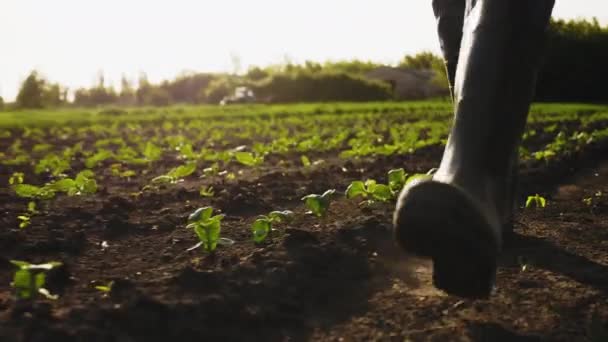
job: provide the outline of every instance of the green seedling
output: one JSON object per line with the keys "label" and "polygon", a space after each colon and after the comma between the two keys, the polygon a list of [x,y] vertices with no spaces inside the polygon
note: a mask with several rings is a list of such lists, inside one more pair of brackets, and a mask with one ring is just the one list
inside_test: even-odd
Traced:
{"label": "green seedling", "polygon": [[31,217],[39,212],[36,209],[36,203],[32,201],[30,201],[27,208],[27,212],[23,214],[18,216],[17,219],[20,221],[19,226],[20,229],[23,229],[27,227],[31,224]]}
{"label": "green seedling", "polygon": [[57,192],[63,192],[71,196],[76,196],[80,195],[93,194],[97,192],[98,186],[94,178],[94,173],[89,170],[84,170],[77,174],[74,179],[68,178],[62,179],[52,183],[47,184],[46,187],[49,187],[52,191]]}
{"label": "green seedling", "polygon": [[545,208],[546,206],[546,199],[538,194],[536,194],[532,196],[528,196],[525,205],[526,208],[533,208],[531,207],[540,208]]}
{"label": "green seedling", "polygon": [[111,151],[104,149],[99,149],[98,152],[91,156],[85,159],[85,166],[88,168],[93,168],[95,167],[102,162],[113,157],[113,153]]}
{"label": "green seedling", "polygon": [[247,166],[256,166],[262,164],[264,161],[264,156],[262,155],[256,155],[250,152],[236,151],[238,152],[234,152],[234,156],[237,162]]}
{"label": "green seedling", "polygon": [[53,198],[56,192],[47,185],[41,187],[33,185],[27,184],[17,184],[12,187],[18,197],[36,199],[44,200]]}
{"label": "green seedling", "polygon": [[118,163],[114,164],[113,163],[110,167],[112,175],[116,177],[125,178],[129,179],[137,174],[134,170],[130,170],[130,169],[123,170],[122,164]]}
{"label": "green seedling", "polygon": [[206,186],[201,186],[199,193],[201,197],[213,197],[215,194],[214,190],[212,186],[204,187]]}
{"label": "green seedling", "polygon": [[293,212],[288,210],[283,211],[275,211],[271,212],[267,215],[262,215],[257,218],[252,225],[253,240],[257,243],[263,242],[269,235],[273,228],[272,229],[273,224],[292,220],[293,216]]}
{"label": "green seedling", "polygon": [[162,149],[151,142],[147,142],[145,147],[142,153],[145,158],[148,162],[152,162],[157,160],[161,158],[162,153]]}
{"label": "green seedling", "polygon": [[9,179],[9,184],[12,185],[22,184],[24,180],[24,173],[18,172],[14,172]]}
{"label": "green seedling", "polygon": [[388,172],[388,185],[392,193],[396,196],[405,186],[411,182],[416,180],[420,180],[432,177],[433,172],[434,173],[435,169],[431,169],[425,174],[418,173],[411,175],[409,175],[401,168],[397,169],[393,169]]}
{"label": "green seedling", "polygon": [[394,197],[393,193],[388,185],[378,184],[375,180],[369,179],[365,182],[359,181],[355,181],[351,183],[348,187],[345,192],[346,197],[350,199],[357,197],[362,197],[366,199],[368,204],[371,204],[376,201],[385,202],[390,200]]}
{"label": "green seedling", "polygon": [[220,239],[221,221],[224,217],[224,215],[213,215],[213,209],[210,207],[203,207],[198,209],[189,216],[187,228],[192,228],[201,242],[191,249],[201,246],[207,252],[212,252],[215,250]]}
{"label": "green seedling", "polygon": [[42,264],[31,264],[25,261],[11,260],[12,264],[18,267],[18,270],[15,272],[11,286],[15,289],[17,298],[23,300],[33,299],[40,295],[53,300],[57,299],[59,297],[51,294],[48,290],[44,288],[46,280],[46,272],[62,265],[62,262],[50,262]]}
{"label": "green seedling", "polygon": [[196,163],[190,163],[183,165],[179,166],[169,171],[167,174],[156,177],[151,180],[152,184],[174,184],[181,181],[186,177],[190,175],[196,171]]}
{"label": "green seedling", "polygon": [[309,158],[305,155],[302,155],[301,158],[302,165],[305,167],[309,167],[311,166],[311,162]]}
{"label": "green seedling", "polygon": [[114,283],[115,282],[111,281],[108,284],[104,285],[98,285],[94,287],[95,289],[101,291],[99,292],[107,293],[111,292],[112,288],[112,287]]}
{"label": "green seedling", "polygon": [[22,215],[17,216],[17,218],[20,222],[19,223],[19,228],[22,229],[23,229],[27,227],[31,224],[31,219],[30,215],[26,214]]}
{"label": "green seedling", "polygon": [[321,195],[315,194],[311,194],[306,196],[302,198],[310,212],[318,217],[324,216],[326,213],[330,205],[331,197],[337,191],[334,189],[330,189],[325,192]]}

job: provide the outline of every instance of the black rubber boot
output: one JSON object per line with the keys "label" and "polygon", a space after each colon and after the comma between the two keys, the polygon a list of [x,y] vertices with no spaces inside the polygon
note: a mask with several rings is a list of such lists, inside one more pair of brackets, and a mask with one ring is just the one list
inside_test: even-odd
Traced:
{"label": "black rubber boot", "polygon": [[397,241],[407,252],[434,259],[434,285],[449,293],[469,297],[483,297],[489,295],[493,287],[496,270],[496,259],[502,247],[502,232],[512,215],[512,203],[518,148],[533,95],[541,52],[554,0],[468,0],[466,6],[462,38],[454,80],[455,121],[440,166],[431,179],[408,185],[401,193],[394,216],[395,234]]}

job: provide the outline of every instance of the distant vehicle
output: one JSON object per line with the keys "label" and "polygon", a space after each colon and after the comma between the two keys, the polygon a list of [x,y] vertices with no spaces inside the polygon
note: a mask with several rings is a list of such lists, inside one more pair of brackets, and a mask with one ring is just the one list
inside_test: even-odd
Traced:
{"label": "distant vehicle", "polygon": [[252,103],[256,102],[255,96],[252,90],[247,87],[242,86],[235,89],[233,94],[225,97],[220,101],[220,105],[237,104]]}

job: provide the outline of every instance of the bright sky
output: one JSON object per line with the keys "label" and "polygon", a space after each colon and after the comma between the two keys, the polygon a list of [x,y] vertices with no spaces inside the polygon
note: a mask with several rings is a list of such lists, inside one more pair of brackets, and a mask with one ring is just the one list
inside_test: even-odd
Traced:
{"label": "bright sky", "polygon": [[[170,0],[0,0],[0,95],[9,101],[14,99],[19,84],[32,69],[37,69],[50,80],[73,88],[92,85],[99,71],[103,70],[106,80],[118,85],[122,73],[135,80],[140,72],[146,72],[151,81],[173,78],[182,71],[233,71],[232,55],[240,56],[243,71],[250,65],[264,65],[284,61],[286,56],[295,63],[309,59],[318,61],[356,58],[391,63],[398,61],[405,54],[426,50],[439,51],[430,0]],[[557,0],[554,16],[564,18],[597,17],[603,25],[608,24],[608,2],[604,0]]]}

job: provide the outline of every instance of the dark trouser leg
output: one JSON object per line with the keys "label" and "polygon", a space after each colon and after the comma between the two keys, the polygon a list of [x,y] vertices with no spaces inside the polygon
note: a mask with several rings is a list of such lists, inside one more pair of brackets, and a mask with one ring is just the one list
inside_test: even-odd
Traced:
{"label": "dark trouser leg", "polygon": [[430,257],[434,260],[434,284],[451,293],[470,296],[489,295],[495,273],[496,259],[502,245],[502,225],[512,209],[507,199],[512,190],[512,175],[520,141],[533,93],[541,49],[554,0],[468,0],[463,32],[454,81],[455,120],[440,167],[432,180],[409,185],[400,196],[394,220],[396,238],[405,249],[415,254]]}
{"label": "dark trouser leg", "polygon": [[446,66],[446,70],[449,82],[450,91],[453,98],[454,92],[453,88],[454,84],[461,43],[465,12],[465,0],[433,0],[433,9],[437,22],[437,29],[442,52]]}

